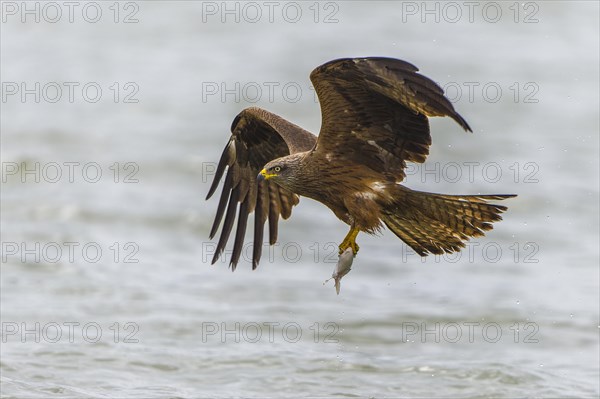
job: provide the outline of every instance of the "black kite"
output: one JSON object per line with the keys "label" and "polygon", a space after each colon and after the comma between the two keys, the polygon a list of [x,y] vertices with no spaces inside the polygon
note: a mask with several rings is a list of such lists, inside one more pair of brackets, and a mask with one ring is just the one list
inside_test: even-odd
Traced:
{"label": "black kite", "polygon": [[354,239],[360,231],[374,233],[384,224],[402,240],[421,256],[459,251],[470,237],[482,236],[507,208],[487,201],[506,199],[515,195],[446,195],[415,191],[400,185],[405,177],[406,162],[425,162],[431,142],[428,116],[449,116],[467,131],[472,131],[435,82],[417,72],[418,68],[407,62],[392,58],[370,57],[334,60],[316,68],[310,75],[321,105],[323,126],[318,137],[274,114],[256,107],[247,108],[237,115],[231,127],[232,135],[221,157],[207,199],[213,195],[227,167],[227,173],[210,237],[214,237],[224,216],[224,222],[212,264],[220,257],[229,238],[237,214],[237,226],[231,262],[232,270],[237,266],[241,253],[249,214],[255,211],[253,258],[253,269],[257,267],[262,252],[264,223],[269,220],[269,244],[276,243],[279,216],[286,220],[301,196],[313,198],[329,207],[340,220],[350,225],[350,230],[340,246],[340,253],[351,247],[355,255],[359,248]]}

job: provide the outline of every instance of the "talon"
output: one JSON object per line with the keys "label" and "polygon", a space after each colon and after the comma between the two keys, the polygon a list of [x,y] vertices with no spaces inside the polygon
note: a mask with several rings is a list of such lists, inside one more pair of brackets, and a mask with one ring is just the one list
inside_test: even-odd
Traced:
{"label": "talon", "polygon": [[359,246],[356,242],[347,242],[349,243],[343,242],[345,243],[340,244],[339,248],[339,252],[340,256],[347,248],[352,248],[353,253],[356,257],[357,252],[358,252],[360,247]]}
{"label": "talon", "polygon": [[358,251],[359,251],[359,247],[355,240],[360,230],[357,229],[353,227],[351,229],[342,242],[339,246],[339,254],[341,255],[347,248],[351,248],[353,252],[353,254],[355,257]]}

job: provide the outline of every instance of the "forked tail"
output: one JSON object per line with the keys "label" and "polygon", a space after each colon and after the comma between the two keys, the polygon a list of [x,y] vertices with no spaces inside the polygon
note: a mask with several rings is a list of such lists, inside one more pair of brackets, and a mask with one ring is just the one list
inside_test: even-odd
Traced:
{"label": "forked tail", "polygon": [[508,194],[496,195],[446,195],[415,191],[402,186],[398,186],[398,201],[386,207],[382,213],[382,219],[386,226],[415,251],[422,256],[455,252],[465,247],[465,242],[471,237],[483,236],[484,232],[493,228],[491,223],[502,220],[501,213],[505,211],[507,207],[487,202],[493,200],[501,200],[517,196]]}

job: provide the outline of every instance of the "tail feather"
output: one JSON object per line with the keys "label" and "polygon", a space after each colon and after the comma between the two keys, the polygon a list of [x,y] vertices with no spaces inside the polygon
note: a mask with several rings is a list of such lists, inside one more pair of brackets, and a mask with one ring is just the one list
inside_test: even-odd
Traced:
{"label": "tail feather", "polygon": [[382,220],[390,230],[420,255],[449,253],[459,251],[465,247],[465,242],[472,237],[484,236],[484,232],[493,229],[492,223],[502,220],[501,213],[508,209],[504,206],[488,203],[491,200],[502,200],[516,195],[446,195],[414,191],[399,185],[399,190],[396,202],[384,208]]}
{"label": "tail feather", "polygon": [[457,196],[434,194],[418,192],[413,192],[408,197],[408,202],[412,207],[417,209],[428,218],[438,221],[457,231],[465,234],[471,237],[483,236],[484,232],[492,229],[491,223],[502,220],[500,214],[508,209],[504,206],[488,203],[485,201],[494,200],[499,200],[510,197],[512,195],[506,196],[493,195],[485,196]]}

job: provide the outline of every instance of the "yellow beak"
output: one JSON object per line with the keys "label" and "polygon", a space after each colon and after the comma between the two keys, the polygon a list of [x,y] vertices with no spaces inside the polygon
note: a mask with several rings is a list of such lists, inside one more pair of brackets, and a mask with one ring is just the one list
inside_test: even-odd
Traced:
{"label": "yellow beak", "polygon": [[266,169],[262,169],[258,175],[257,178],[258,181],[267,180],[272,177],[277,176],[277,174],[273,173],[269,174]]}

